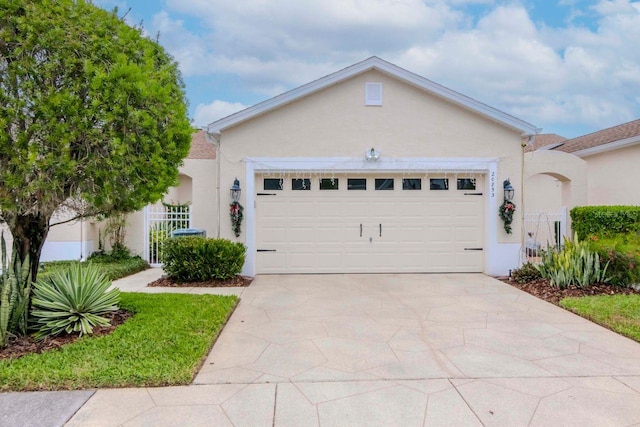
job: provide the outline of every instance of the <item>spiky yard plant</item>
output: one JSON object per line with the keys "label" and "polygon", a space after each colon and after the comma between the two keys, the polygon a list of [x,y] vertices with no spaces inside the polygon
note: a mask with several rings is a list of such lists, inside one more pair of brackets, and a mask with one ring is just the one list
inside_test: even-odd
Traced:
{"label": "spiky yard plant", "polygon": [[573,241],[565,240],[564,248],[560,251],[555,250],[555,248],[548,248],[542,252],[541,263],[535,266],[541,274],[543,278],[549,279],[551,286],[563,289],[573,285],[581,288],[585,288],[595,283],[605,283],[610,280],[607,274],[608,262],[602,265],[598,254],[590,250],[586,241],[580,241],[576,233]]}
{"label": "spiky yard plant", "polygon": [[29,265],[29,261],[27,258],[23,264],[16,255],[16,250],[12,251],[12,255],[11,266],[8,265],[7,260],[6,242],[4,236],[4,231],[0,235],[0,242],[2,273],[0,276],[0,349],[6,346],[10,337],[21,334],[24,335],[27,331],[27,317],[31,290]]}
{"label": "spiky yard plant", "polygon": [[111,284],[95,265],[71,265],[68,269],[57,272],[48,280],[40,280],[34,284],[34,295],[32,301],[33,308],[32,315],[36,339],[42,339],[48,336],[54,336],[64,332],[68,333],[91,334],[95,326],[109,326],[109,320],[102,316],[108,313],[117,311],[120,298],[119,288],[108,290]]}

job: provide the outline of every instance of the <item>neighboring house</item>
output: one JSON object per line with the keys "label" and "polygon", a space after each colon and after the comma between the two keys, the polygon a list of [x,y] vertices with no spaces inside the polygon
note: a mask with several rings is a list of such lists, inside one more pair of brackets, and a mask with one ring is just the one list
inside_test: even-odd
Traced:
{"label": "neighboring house", "polygon": [[640,164],[640,119],[575,138],[569,139],[551,150],[570,153],[586,161],[588,178],[588,205],[640,205],[640,195],[636,178],[640,175],[635,175]]}
{"label": "neighboring house", "polygon": [[[640,163],[640,119],[571,139],[567,139],[554,135],[537,135],[534,148],[529,150],[528,159],[544,156],[556,158],[561,154],[573,156],[574,159],[580,159],[584,162],[586,177],[585,181],[586,193],[583,205],[640,205],[640,194],[637,190],[635,174]],[[552,209],[565,205],[562,200],[562,179],[547,175],[537,175],[527,179],[526,202],[528,208],[540,210]]]}
{"label": "neighboring house", "polygon": [[[201,130],[193,134],[189,153],[183,164],[179,169],[179,185],[170,189],[163,202],[173,204],[187,204],[191,206],[192,225],[205,229],[208,235],[217,236],[216,169],[216,151],[214,145],[207,141],[205,132]],[[109,238],[104,232],[104,224],[91,217],[51,227],[42,252],[41,261],[80,259],[85,259],[99,248],[99,240],[101,237],[105,248],[109,248]],[[146,249],[148,232],[145,225],[145,210],[130,214],[127,218],[127,230],[126,243],[134,254],[147,255]],[[52,219],[52,224],[73,218],[70,213],[58,213]],[[5,232],[8,246],[12,240],[6,226],[0,226]]]}
{"label": "neighboring house", "polygon": [[237,177],[241,184],[245,218],[239,239],[248,246],[244,275],[266,273],[483,272],[497,276],[518,265],[521,244],[520,221],[516,216],[512,234],[506,234],[497,211],[503,200],[503,181],[510,178],[515,190],[515,205],[521,204],[522,140],[535,133],[537,127],[378,58],[373,57],[208,125],[208,132],[219,148],[221,237],[235,239],[226,207],[231,201],[228,189]]}

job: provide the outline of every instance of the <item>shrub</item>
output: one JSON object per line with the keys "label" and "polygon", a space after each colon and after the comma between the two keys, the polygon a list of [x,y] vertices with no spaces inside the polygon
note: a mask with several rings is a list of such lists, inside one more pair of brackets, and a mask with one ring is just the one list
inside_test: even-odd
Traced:
{"label": "shrub", "polygon": [[601,237],[610,237],[616,235],[640,230],[640,206],[587,206],[573,208],[570,213],[573,229],[581,240],[594,235]]}
{"label": "shrub", "polygon": [[171,278],[181,282],[204,281],[215,279],[224,280],[234,277],[240,273],[245,259],[246,247],[241,243],[237,243],[224,239],[215,239],[192,236],[181,237],[168,239],[164,244],[164,269]]}
{"label": "shrub", "polygon": [[640,283],[640,236],[636,233],[628,233],[623,235],[618,235],[608,238],[599,238],[593,235],[589,240],[589,244],[590,248],[598,253],[602,259],[609,262],[608,273],[610,277],[610,283],[621,286],[626,286]]}
{"label": "shrub", "polygon": [[107,291],[111,284],[96,266],[90,265],[83,266],[77,264],[71,266],[67,269],[55,272],[51,280],[39,280],[34,285],[32,302],[33,306],[32,316],[36,331],[35,337],[40,339],[50,336],[54,336],[64,332],[70,333],[91,334],[94,326],[109,326],[109,321],[101,315],[117,310],[120,296],[118,288]]}
{"label": "shrub", "polygon": [[572,285],[582,288],[592,285],[590,284],[608,282],[609,278],[606,276],[608,263],[602,268],[600,258],[598,254],[590,250],[587,242],[583,241],[579,241],[577,234],[572,242],[565,239],[564,248],[559,252],[550,246],[546,251],[542,251],[541,264],[535,266],[544,278],[550,280],[550,285],[563,289]]}
{"label": "shrub", "polygon": [[542,277],[540,272],[533,263],[526,263],[521,267],[512,271],[511,278],[516,282],[522,284],[536,280]]}

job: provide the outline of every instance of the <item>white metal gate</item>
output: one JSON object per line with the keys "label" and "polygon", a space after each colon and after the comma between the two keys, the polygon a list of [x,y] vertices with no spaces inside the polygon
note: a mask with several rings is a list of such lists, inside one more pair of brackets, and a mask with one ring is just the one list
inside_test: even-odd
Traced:
{"label": "white metal gate", "polygon": [[524,258],[525,262],[534,262],[539,260],[540,250],[549,247],[553,247],[560,248],[563,244],[565,237],[571,238],[567,233],[567,207],[562,207],[556,210],[532,211],[525,213],[525,218],[524,222],[525,228],[525,239]]}
{"label": "white metal gate", "polygon": [[191,206],[177,205],[156,204],[145,207],[145,253],[146,259],[152,267],[162,267],[163,257],[162,245],[165,240],[170,237],[172,232],[177,229],[191,228],[192,224],[192,215]]}

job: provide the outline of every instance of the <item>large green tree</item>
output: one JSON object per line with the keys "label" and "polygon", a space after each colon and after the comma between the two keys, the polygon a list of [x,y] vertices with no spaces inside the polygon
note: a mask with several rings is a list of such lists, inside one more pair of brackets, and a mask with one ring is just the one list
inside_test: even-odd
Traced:
{"label": "large green tree", "polygon": [[0,214],[14,236],[14,249],[22,260],[29,258],[34,279],[53,213],[68,205],[75,206],[76,213],[83,216],[133,211],[159,199],[177,179],[178,167],[188,152],[191,130],[186,111],[184,86],[176,63],[157,42],[145,37],[141,29],[128,26],[115,12],[108,12],[82,0],[0,0]]}

